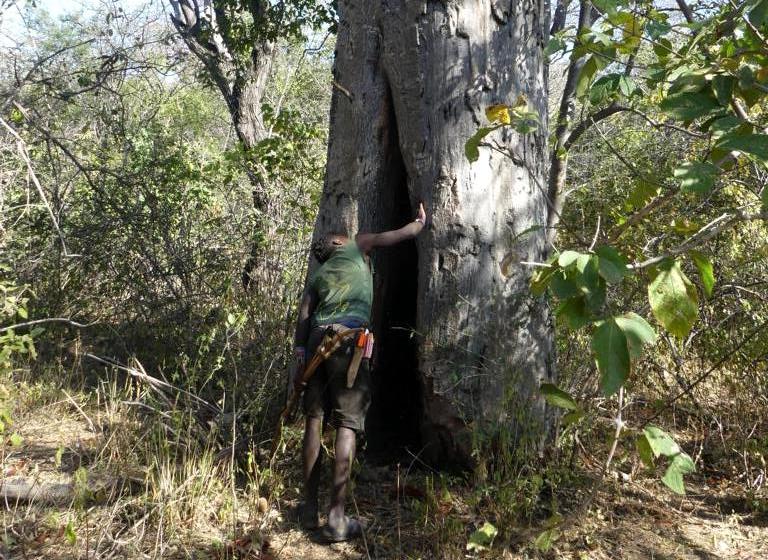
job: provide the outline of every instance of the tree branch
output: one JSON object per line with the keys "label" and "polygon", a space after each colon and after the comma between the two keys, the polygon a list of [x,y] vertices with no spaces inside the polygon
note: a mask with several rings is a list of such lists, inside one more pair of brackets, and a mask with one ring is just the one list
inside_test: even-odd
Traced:
{"label": "tree branch", "polygon": [[556,9],[555,10],[552,23],[550,30],[550,38],[564,29],[567,17],[567,13],[571,0],[558,0]]}
{"label": "tree branch", "polygon": [[34,320],[3,327],[0,327],[0,333],[15,329],[28,327],[33,325],[58,322],[59,323],[63,323],[78,328],[86,328],[96,323],[82,324],[67,318],[56,318],[50,318]]}
{"label": "tree branch", "polygon": [[741,222],[767,218],[768,214],[764,211],[752,214],[748,214],[738,208],[735,212],[723,214],[704,226],[682,243],[676,247],[669,250],[662,254],[638,263],[628,265],[628,268],[637,270],[657,264],[666,259],[686,252],[699,246],[735,224]]}

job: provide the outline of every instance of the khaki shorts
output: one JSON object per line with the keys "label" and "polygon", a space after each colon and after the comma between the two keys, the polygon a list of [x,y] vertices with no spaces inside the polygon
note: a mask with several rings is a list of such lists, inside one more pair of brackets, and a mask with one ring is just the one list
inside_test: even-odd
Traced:
{"label": "khaki shorts", "polygon": [[[355,337],[349,337],[329,358],[322,362],[308,382],[305,390],[303,403],[306,416],[321,419],[326,416],[332,426],[349,428],[359,432],[363,430],[365,417],[370,404],[370,360],[362,359],[353,387],[347,388],[347,372],[353,353]],[[308,362],[322,340],[328,326],[318,326],[311,331],[307,348],[307,356]],[[342,325],[332,325],[336,332],[348,329]]]}

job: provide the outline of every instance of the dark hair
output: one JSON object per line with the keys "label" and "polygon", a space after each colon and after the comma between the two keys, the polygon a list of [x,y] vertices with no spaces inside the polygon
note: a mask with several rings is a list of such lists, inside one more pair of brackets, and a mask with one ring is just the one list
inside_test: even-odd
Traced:
{"label": "dark hair", "polygon": [[344,244],[340,243],[338,238],[345,238],[347,237],[345,233],[328,233],[321,236],[312,243],[311,248],[311,252],[318,262],[322,264],[327,261],[338,248]]}

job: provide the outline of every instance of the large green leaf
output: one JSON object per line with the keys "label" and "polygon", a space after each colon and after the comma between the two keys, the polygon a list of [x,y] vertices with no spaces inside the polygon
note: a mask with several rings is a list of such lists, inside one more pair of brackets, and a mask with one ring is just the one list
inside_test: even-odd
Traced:
{"label": "large green leaf", "polygon": [[705,193],[711,190],[718,172],[717,167],[708,162],[687,162],[674,169],[673,172],[674,177],[680,180],[681,188],[684,192],[690,192]]}
{"label": "large green leaf", "polygon": [[643,346],[655,343],[657,336],[655,331],[648,322],[640,316],[633,312],[631,312],[615,318],[616,322],[626,336],[631,358],[639,358],[642,354]]}
{"label": "large green leaf", "polygon": [[628,272],[626,259],[616,251],[613,247],[607,246],[601,246],[596,251],[598,258],[598,267],[599,273],[608,283],[615,284],[621,282]]}
{"label": "large green leaf", "polygon": [[733,76],[717,75],[712,79],[712,87],[716,98],[722,106],[728,106],[731,101],[736,80]]}
{"label": "large green leaf", "polygon": [[545,383],[540,386],[540,390],[546,401],[551,405],[568,410],[574,411],[578,409],[578,405],[571,395],[553,384]]}
{"label": "large green leaf", "polygon": [[768,135],[764,134],[729,134],[721,139],[716,146],[717,148],[728,151],[735,150],[752,155],[764,161],[768,160]]}
{"label": "large green leaf", "polygon": [[675,336],[681,338],[687,335],[698,317],[698,298],[695,287],[680,269],[679,262],[666,262],[648,287],[649,301],[653,314],[666,330]]}
{"label": "large green leaf", "polygon": [[662,478],[662,482],[677,494],[684,495],[685,489],[683,479],[683,475],[695,471],[695,465],[691,457],[682,451],[672,457],[672,461],[667,468],[665,474]]}
{"label": "large green leaf", "polygon": [[671,436],[657,426],[649,425],[644,428],[643,432],[655,457],[664,456],[670,457],[677,454],[681,451],[678,444],[673,440]]}
{"label": "large green leaf", "polygon": [[768,0],[760,0],[755,6],[749,13],[748,18],[750,22],[756,27],[760,27],[768,21]]}
{"label": "large green leaf", "polygon": [[553,255],[546,263],[548,266],[539,268],[531,275],[530,288],[533,295],[540,296],[544,294],[553,276],[559,269],[559,268],[553,265],[556,259]]}
{"label": "large green leaf", "polygon": [[479,144],[487,135],[497,129],[500,125],[494,125],[496,126],[482,127],[477,130],[474,135],[467,140],[465,144],[465,155],[469,162],[473,163],[479,159]]}
{"label": "large green leaf", "polygon": [[600,384],[604,394],[609,396],[617,392],[627,379],[630,371],[630,360],[627,339],[623,331],[613,319],[608,319],[600,324],[593,334],[592,341],[592,349],[595,354],[600,375]]}
{"label": "large green leaf", "polygon": [[682,121],[691,121],[696,118],[703,116],[712,112],[720,107],[714,96],[706,93],[697,92],[695,93],[681,93],[667,96],[661,102],[659,106],[666,113],[675,119]]}
{"label": "large green leaf", "polygon": [[575,251],[567,250],[560,254],[557,261],[560,267],[567,267],[576,262],[580,255],[581,254]]}
{"label": "large green leaf", "polygon": [[645,434],[642,434],[636,441],[636,448],[641,459],[643,463],[646,467],[651,468],[654,466],[653,458],[654,454],[653,453],[649,442]]}
{"label": "large green leaf", "polygon": [[580,275],[577,280],[581,286],[591,291],[597,289],[599,280],[599,260],[597,256],[585,254],[580,254],[576,261],[576,270]]}
{"label": "large green leaf", "polygon": [[482,551],[490,548],[494,539],[498,535],[498,530],[495,526],[488,522],[485,522],[481,527],[470,535],[466,547],[468,551]]}
{"label": "large green leaf", "polygon": [[691,251],[690,255],[698,270],[704,291],[707,297],[711,297],[715,281],[712,263],[708,257],[699,251]]}
{"label": "large green leaf", "polygon": [[708,128],[708,129],[712,134],[713,139],[718,140],[736,128],[744,124],[743,120],[733,115],[718,118],[713,120]]}
{"label": "large green leaf", "polygon": [[558,270],[552,277],[550,283],[550,289],[555,296],[560,299],[567,299],[579,295],[579,288],[575,281],[568,276],[563,270]]}
{"label": "large green leaf", "polygon": [[571,297],[560,304],[555,312],[556,317],[563,319],[570,330],[577,330],[590,322],[590,317],[585,305],[585,301],[583,297]]}
{"label": "large green leaf", "polygon": [[588,90],[593,78],[598,70],[598,62],[595,55],[593,55],[585,62],[577,78],[576,91],[576,96],[580,98],[584,97]]}

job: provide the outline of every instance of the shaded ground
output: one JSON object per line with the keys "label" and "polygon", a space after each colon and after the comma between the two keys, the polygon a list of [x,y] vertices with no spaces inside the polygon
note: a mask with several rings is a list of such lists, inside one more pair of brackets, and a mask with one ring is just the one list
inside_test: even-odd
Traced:
{"label": "shaded ground", "polygon": [[[183,475],[174,485],[169,483],[167,494],[147,494],[140,467],[118,469],[110,454],[118,452],[110,442],[121,434],[103,428],[103,419],[65,400],[32,410],[16,421],[15,429],[23,439],[19,446],[3,445],[2,464],[3,481],[31,481],[40,485],[55,483],[71,489],[71,498],[58,503],[49,503],[7,500],[2,506],[2,558],[226,558],[334,560],[368,558],[469,558],[465,547],[469,533],[486,521],[478,516],[472,490],[457,483],[436,491],[428,472],[417,470],[414,465],[374,467],[359,465],[351,513],[357,512],[368,524],[365,540],[328,546],[298,529],[292,513],[298,502],[298,476],[296,461],[288,455],[278,467],[284,473],[280,499],[259,505],[241,487],[233,514],[226,483],[199,479],[209,485],[196,494],[186,494],[196,474]],[[665,490],[657,480],[649,477],[630,482],[609,481],[598,495],[589,514],[579,518],[544,554],[535,550],[532,542],[542,527],[501,527],[500,537],[491,550],[473,554],[483,558],[662,559],[768,559],[768,515],[763,497],[749,494],[726,478],[709,473],[690,480],[688,496],[678,497]]]}

